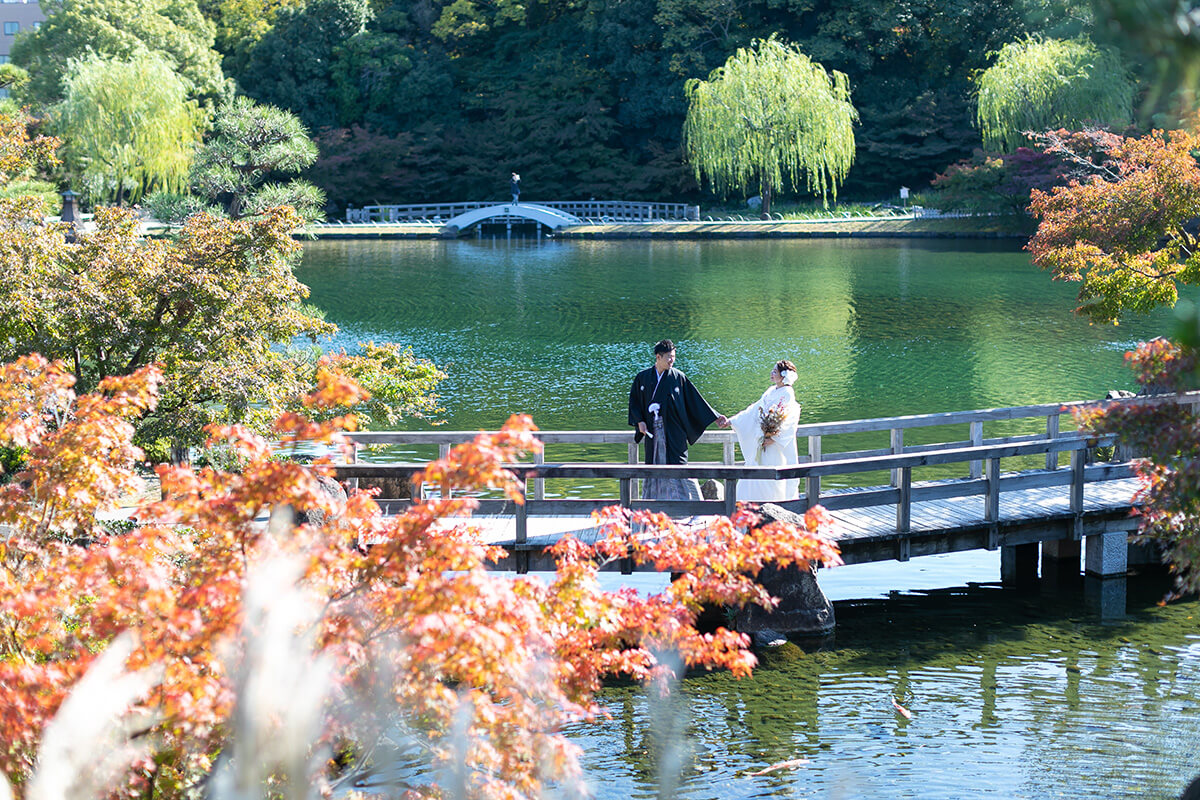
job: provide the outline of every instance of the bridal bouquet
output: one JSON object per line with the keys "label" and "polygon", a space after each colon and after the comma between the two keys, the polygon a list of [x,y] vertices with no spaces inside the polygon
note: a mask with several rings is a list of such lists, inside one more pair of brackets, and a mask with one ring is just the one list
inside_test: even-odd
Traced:
{"label": "bridal bouquet", "polygon": [[759,441],[759,456],[761,457],[765,440],[776,436],[779,432],[786,415],[785,402],[781,401],[768,408],[759,410],[759,419],[762,435]]}

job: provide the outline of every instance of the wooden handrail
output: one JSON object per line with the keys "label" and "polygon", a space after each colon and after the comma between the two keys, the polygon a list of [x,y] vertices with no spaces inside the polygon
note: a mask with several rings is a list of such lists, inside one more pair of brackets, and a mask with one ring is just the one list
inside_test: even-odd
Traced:
{"label": "wooden handrail", "polygon": [[[704,464],[664,465],[603,463],[511,463],[503,466],[523,479],[535,477],[547,478],[680,479],[688,478],[729,480],[806,478],[938,465],[1032,455],[1085,450],[1089,448],[1115,444],[1116,435],[1097,437],[1073,436],[1024,443],[955,448],[929,452],[886,455],[775,467]],[[415,462],[393,463],[360,463],[337,465],[334,470],[339,478],[394,476],[411,475],[424,469],[428,464]]]}
{"label": "wooden handrail", "polygon": [[[1200,404],[1200,390],[1178,394],[1143,396],[1110,400],[1081,401],[986,409],[802,424],[797,427],[797,438],[853,433],[897,430],[1027,418],[1055,418],[1076,408],[1098,407],[1106,408],[1121,404],[1132,405],[1155,405],[1170,402]],[[360,444],[454,444],[472,440],[479,431],[383,431],[379,432],[364,431],[347,434],[348,438]],[[631,440],[632,430],[577,431],[545,430],[533,434],[545,444],[594,443],[626,444]],[[737,440],[731,430],[710,430],[704,432],[697,442],[701,444],[723,443]],[[1058,434],[1056,423],[1053,431],[1047,433]]]}

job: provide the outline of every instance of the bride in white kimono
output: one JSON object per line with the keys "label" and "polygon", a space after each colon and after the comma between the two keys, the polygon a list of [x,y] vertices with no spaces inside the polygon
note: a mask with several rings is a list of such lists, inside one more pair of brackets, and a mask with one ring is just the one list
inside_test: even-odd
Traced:
{"label": "bride in white kimono", "polygon": [[[766,389],[760,399],[735,416],[729,417],[728,422],[735,432],[747,466],[777,466],[792,465],[798,462],[796,432],[801,406],[796,402],[793,387],[797,374],[795,365],[789,359],[777,362],[771,373],[771,386]],[[782,480],[742,480],[737,483],[737,500],[751,502],[778,502],[797,498],[799,479]],[[765,438],[761,421],[773,407],[783,413],[777,434]]]}

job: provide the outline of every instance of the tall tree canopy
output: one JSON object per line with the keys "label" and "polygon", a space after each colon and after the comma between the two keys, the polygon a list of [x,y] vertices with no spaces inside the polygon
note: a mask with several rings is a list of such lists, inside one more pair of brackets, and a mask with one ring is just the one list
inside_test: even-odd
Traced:
{"label": "tall tree canopy", "polygon": [[195,0],[43,0],[42,7],[48,17],[37,30],[20,35],[12,48],[12,62],[28,70],[31,80],[19,96],[22,100],[35,105],[52,103],[64,97],[63,81],[70,75],[70,61],[86,59],[91,53],[125,61],[142,51],[159,52],[187,83],[189,96],[207,108],[229,93],[231,85],[222,72],[220,54],[214,51],[214,27],[201,13]]}
{"label": "tall tree canopy", "polygon": [[93,54],[85,60],[69,63],[65,82],[65,99],[55,107],[55,128],[67,143],[65,159],[70,170],[81,178],[87,195],[96,202],[136,201],[153,188],[176,191],[186,186],[195,144],[199,141],[202,116],[195,102],[188,99],[187,84],[160,54],[142,51],[126,62]]}
{"label": "tall tree canopy", "polygon": [[[846,74],[862,124],[855,128],[856,158],[837,195],[878,198],[904,185],[918,187],[980,145],[970,76],[988,67],[991,52],[1030,33],[1069,37],[1088,27],[1083,0],[859,0],[623,0],[619,3],[565,3],[369,0],[176,0],[181,26],[199,8],[216,26],[225,69],[255,99],[295,113],[314,135],[335,144],[310,175],[337,204],[502,197],[509,171],[525,174],[529,191],[543,197],[632,196],[662,199],[701,199],[701,191],[680,154],[687,109],[686,80],[704,78],[751,41],[777,35],[825,67]],[[46,59],[59,52],[77,53],[89,43],[103,54],[129,56],[117,46],[130,37],[149,49],[176,50],[159,43],[171,37],[134,36],[143,21],[166,13],[157,0],[124,11],[130,0],[52,0],[69,14],[28,38],[40,41],[57,26],[55,45],[39,45]],[[37,69],[27,63],[37,81],[58,85],[65,60]],[[177,60],[177,70],[193,81],[190,71]]]}
{"label": "tall tree canopy", "polygon": [[855,157],[853,126],[858,116],[852,104],[846,75],[836,71],[831,74],[793,46],[771,38],[739,50],[706,81],[692,80],[686,85],[689,107],[684,129],[685,150],[698,180],[707,178],[721,195],[755,188],[762,196],[764,213],[769,212],[773,191],[803,182],[806,189],[822,197],[835,196]]}
{"label": "tall tree canopy", "polygon": [[1099,47],[1087,39],[1063,40],[1027,38],[1004,46],[999,53],[995,64],[983,72],[978,79],[977,119],[987,148],[1012,151],[1026,142],[1025,132],[1061,128],[1077,129],[1091,122],[1119,129],[1132,121],[1135,86],[1119,55],[1112,49]]}
{"label": "tall tree canopy", "polygon": [[305,5],[284,7],[277,12],[274,26],[249,53],[244,71],[237,75],[243,91],[258,101],[293,111],[313,130],[338,123],[335,87],[331,66],[335,62],[334,51],[363,30],[372,13],[368,0],[309,0]]}

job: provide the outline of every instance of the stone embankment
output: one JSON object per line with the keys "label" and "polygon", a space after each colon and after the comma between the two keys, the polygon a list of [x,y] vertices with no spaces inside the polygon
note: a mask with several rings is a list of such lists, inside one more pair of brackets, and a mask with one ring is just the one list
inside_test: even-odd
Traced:
{"label": "stone embankment", "polygon": [[[965,218],[885,218],[853,217],[839,220],[775,220],[601,223],[566,227],[552,234],[558,239],[682,239],[686,240],[780,238],[981,238],[1024,239],[1030,234],[1020,231],[1010,218],[977,217]],[[440,227],[432,223],[383,223],[312,225],[303,234],[320,239],[406,239],[439,238]],[[472,238],[475,234],[469,230],[463,238]]]}

